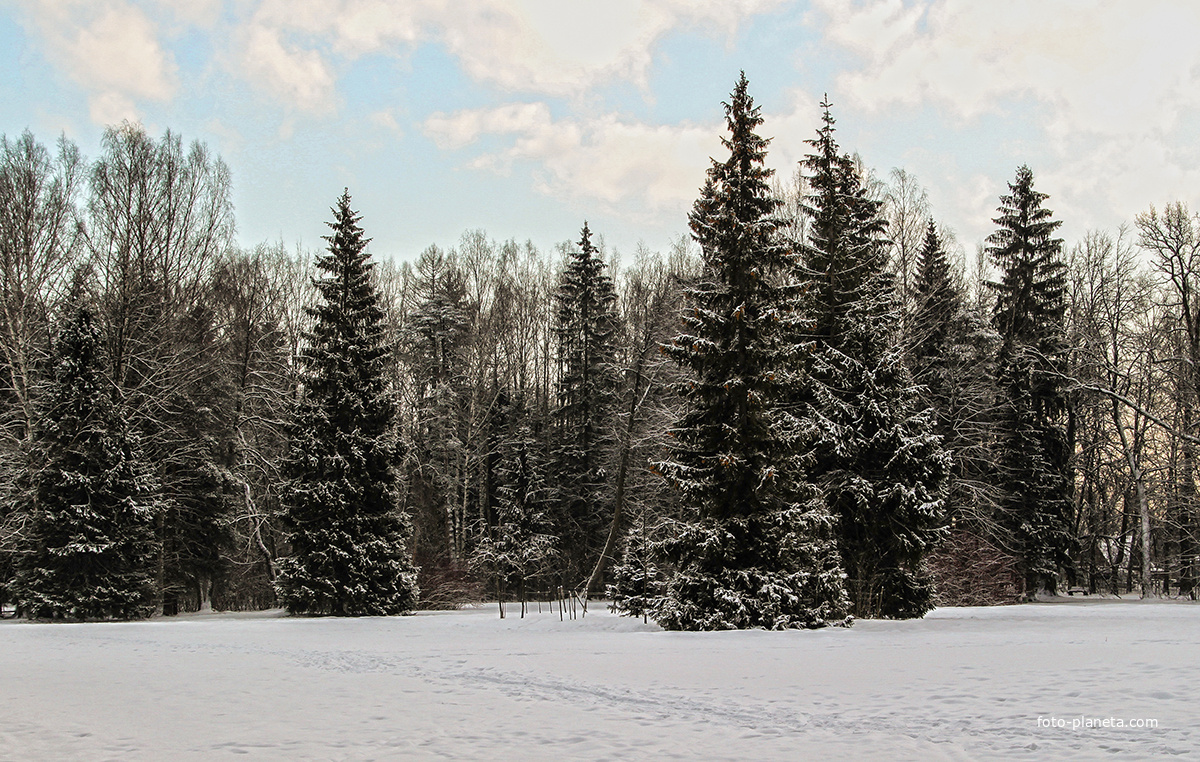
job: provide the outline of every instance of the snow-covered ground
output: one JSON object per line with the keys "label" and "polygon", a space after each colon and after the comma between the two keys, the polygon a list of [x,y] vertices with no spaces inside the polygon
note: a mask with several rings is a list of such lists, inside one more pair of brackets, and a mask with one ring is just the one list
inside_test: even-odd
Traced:
{"label": "snow-covered ground", "polygon": [[[858,621],[853,628],[808,632],[672,633],[592,607],[585,618],[560,622],[558,613],[499,620],[494,607],[393,618],[341,619],[287,618],[278,613],[201,615],[124,624],[0,624],[0,758],[17,760],[238,759],[506,759],[883,760],[1200,758],[1200,605],[1090,600],[983,609],[942,609],[917,622]],[[1127,727],[1086,727],[1112,717]],[[1128,727],[1134,720],[1152,720],[1158,727]]]}

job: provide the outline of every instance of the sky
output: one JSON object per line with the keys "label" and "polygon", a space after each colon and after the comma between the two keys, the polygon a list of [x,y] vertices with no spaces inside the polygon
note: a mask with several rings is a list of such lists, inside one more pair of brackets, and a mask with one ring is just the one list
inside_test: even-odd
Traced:
{"label": "sky", "polygon": [[785,179],[793,174],[818,126],[823,95],[832,102],[839,142],[882,178],[901,167],[927,189],[933,215],[970,251],[990,233],[999,198],[1021,164],[1029,165],[1069,244],[1093,229],[1113,231],[1149,208],[1178,200],[1200,209],[1200,2],[1166,1],[763,0],[0,0],[0,132],[12,137],[27,129],[47,145],[64,133],[90,157],[99,154],[104,127],[128,120],[206,144],[232,168],[239,241],[248,246],[267,240],[318,248],[333,202],[348,187],[376,255],[410,260],[431,244],[452,247],[464,231],[481,229],[494,239],[530,240],[542,249],[577,237],[584,221],[617,253],[665,249],[682,234],[711,157],[722,159],[723,102],[743,70],[764,118],[761,133],[772,138],[767,161]]}

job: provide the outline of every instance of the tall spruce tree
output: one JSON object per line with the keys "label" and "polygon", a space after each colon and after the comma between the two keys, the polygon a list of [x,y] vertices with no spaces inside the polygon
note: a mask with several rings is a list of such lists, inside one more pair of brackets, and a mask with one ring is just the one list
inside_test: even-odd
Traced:
{"label": "tall spruce tree", "polygon": [[1042,203],[1049,195],[1034,190],[1032,171],[1026,165],[1019,168],[1009,194],[1001,196],[996,231],[989,236],[987,251],[1003,274],[999,282],[990,284],[995,295],[994,324],[1002,339],[997,365],[998,385],[1004,402],[998,419],[999,475],[1004,488],[1000,519],[1008,529],[1025,580],[1027,597],[1032,597],[1042,588],[1055,592],[1058,568],[1069,567],[1075,543],[1071,530],[1073,510],[1072,500],[1071,449],[1066,428],[1067,401],[1064,389],[1066,354],[1064,319],[1066,307],[1066,266],[1062,259],[1062,240],[1051,236],[1061,224]]}
{"label": "tall spruce tree", "polygon": [[801,248],[801,258],[808,282],[807,304],[815,321],[811,335],[823,345],[839,345],[847,327],[846,313],[865,298],[864,290],[878,286],[887,264],[886,221],[882,214],[882,203],[869,197],[852,157],[841,152],[834,136],[834,121],[828,101],[822,101],[822,125],[816,137],[807,141],[814,151],[802,161],[810,191],[803,208],[810,221],[806,245]]}
{"label": "tall spruce tree", "polygon": [[681,390],[686,410],[672,432],[675,444],[658,468],[677,489],[683,511],[655,552],[675,570],[650,615],[668,629],[704,630],[759,627],[775,629],[819,626],[845,619],[847,602],[833,537],[833,522],[818,489],[809,480],[805,464],[809,456],[807,431],[788,408],[805,379],[796,371],[803,348],[795,340],[802,318],[797,308],[802,287],[790,278],[793,267],[790,247],[778,235],[782,222],[774,216],[778,203],[767,184],[772,172],[763,166],[768,141],[754,131],[763,122],[742,74],[725,108],[729,137],[722,140],[730,155],[725,162],[714,161],[701,195],[690,216],[691,229],[702,250],[704,271],[699,283],[689,289],[683,332],[664,349],[691,373]]}
{"label": "tall spruce tree", "polygon": [[614,362],[618,324],[615,287],[591,239],[591,231],[585,221],[577,247],[572,249],[557,293],[556,332],[560,373],[556,417],[558,432],[557,458],[558,508],[553,518],[562,546],[565,582],[572,586],[584,583],[603,545],[611,497],[603,466],[617,385]]}
{"label": "tall spruce tree", "polygon": [[916,305],[913,317],[913,346],[910,353],[914,373],[941,398],[950,391],[946,388],[946,368],[950,360],[951,349],[955,336],[955,326],[962,304],[961,296],[953,280],[949,260],[932,218],[928,223],[925,238],[918,256],[915,290],[916,294]]}
{"label": "tall spruce tree", "polygon": [[825,441],[813,472],[838,520],[838,545],[855,616],[904,618],[921,616],[933,607],[933,589],[921,562],[943,532],[942,492],[950,461],[933,429],[933,418],[921,410],[900,342],[900,307],[893,278],[887,270],[887,244],[880,202],[869,198],[854,160],[838,151],[829,104],[824,102],[823,124],[803,165],[810,171],[807,210],[811,220],[810,237],[802,256],[810,283],[806,304],[814,319],[815,352],[811,371],[823,390],[817,411]]}
{"label": "tall spruce tree", "polygon": [[936,423],[935,432],[942,437],[943,445],[955,455],[947,496],[947,514],[957,522],[965,520],[972,526],[959,528],[979,531],[991,522],[982,520],[991,515],[984,492],[990,473],[988,412],[995,394],[991,370],[994,365],[995,346],[990,310],[981,311],[968,306],[961,286],[953,275],[944,244],[934,223],[930,219],[919,258],[915,284],[916,303],[911,326],[908,358],[923,403],[934,412]]}
{"label": "tall spruce tree", "polygon": [[154,521],[158,510],[157,485],[116,402],[115,388],[104,374],[105,363],[99,331],[88,308],[79,305],[61,331],[55,344],[53,380],[47,391],[35,437],[38,465],[32,474],[33,500],[29,549],[22,557],[16,583],[19,602],[28,617],[87,619],[98,618],[134,619],[149,616],[155,610],[155,585],[150,566],[155,552]]}
{"label": "tall spruce tree", "polygon": [[466,380],[471,323],[465,276],[452,251],[449,256],[433,245],[421,253],[415,266],[414,291],[417,301],[416,309],[409,314],[402,335],[403,354],[410,371],[414,408],[407,439],[409,444],[407,484],[414,525],[413,550],[423,579],[464,568],[468,551],[468,520],[461,491],[467,489],[467,480],[460,474],[468,462],[463,421],[472,396]]}
{"label": "tall spruce tree", "polygon": [[400,507],[396,472],[398,449],[394,428],[395,404],[385,368],[391,348],[384,340],[384,315],[371,274],[367,242],[347,190],[334,206],[327,254],[319,255],[316,265],[324,277],[313,280],[322,301],[308,312],[315,321],[302,356],[304,384],[291,428],[291,449],[284,467],[288,480],[283,498],[283,518],[292,552],[279,566],[278,589],[282,603],[291,612],[345,616],[398,614],[414,610],[417,600],[416,572],[408,548],[410,521]]}

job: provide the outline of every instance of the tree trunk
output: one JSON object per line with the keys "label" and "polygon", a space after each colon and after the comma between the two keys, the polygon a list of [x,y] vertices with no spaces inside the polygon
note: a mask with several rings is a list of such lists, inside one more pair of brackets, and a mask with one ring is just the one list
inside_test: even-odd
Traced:
{"label": "tree trunk", "polygon": [[613,515],[605,545],[585,587],[584,594],[585,598],[596,592],[605,570],[615,551],[619,536],[625,496],[628,467],[637,412],[646,395],[639,398],[640,385],[645,361],[645,354],[639,354],[634,371],[634,376],[629,413],[622,442],[616,482]]}
{"label": "tree trunk", "polygon": [[[1178,517],[1180,536],[1180,573],[1179,584],[1180,594],[1196,599],[1196,588],[1197,543],[1194,536],[1196,519],[1195,504],[1196,497],[1195,478],[1195,447],[1190,441],[1181,441],[1182,455],[1182,465],[1179,482],[1179,494]],[[1191,409],[1185,405],[1183,412],[1184,431],[1191,433],[1192,423]]]}
{"label": "tree trunk", "polygon": [[1131,446],[1120,415],[1120,408],[1117,400],[1113,399],[1111,403],[1113,421],[1119,435],[1123,452],[1130,471],[1130,476],[1134,486],[1139,510],[1142,551],[1142,565],[1141,598],[1153,597],[1152,582],[1152,565],[1151,560],[1152,544],[1149,503],[1145,487],[1144,473],[1136,453]]}

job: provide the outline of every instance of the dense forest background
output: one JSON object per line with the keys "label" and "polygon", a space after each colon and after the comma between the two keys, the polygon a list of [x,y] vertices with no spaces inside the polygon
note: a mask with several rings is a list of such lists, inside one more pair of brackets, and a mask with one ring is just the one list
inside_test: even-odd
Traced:
{"label": "dense forest background", "polygon": [[[770,190],[757,218],[772,220],[761,276],[809,304],[803,336],[824,348],[801,394],[816,399],[830,452],[859,435],[861,448],[805,462],[836,526],[852,609],[857,615],[918,616],[925,608],[888,609],[888,585],[924,585],[944,604],[1004,603],[1047,589],[1195,596],[1197,569],[1196,449],[1200,432],[1200,217],[1173,201],[1070,243],[1053,238],[1057,222],[1026,167],[997,191],[996,233],[969,252],[936,218],[917,179],[900,168],[880,177],[836,146],[829,108],[808,159],[788,178],[748,174]],[[28,132],[0,141],[0,603],[19,599],[52,564],[46,538],[75,520],[84,528],[49,545],[86,551],[84,537],[106,536],[130,559],[125,598],[75,616],[142,614],[276,606],[279,570],[292,551],[283,499],[294,478],[295,415],[304,395],[304,355],[319,313],[318,253],[266,242],[248,249],[236,244],[230,170],[203,146],[127,124],[106,130],[100,155],[86,160],[65,137],[49,147]],[[750,151],[754,110],[735,93],[728,110],[732,159],[714,169],[692,216],[692,230],[667,251],[609,252],[585,222],[550,251],[468,230],[455,247],[380,258],[366,271],[380,300],[385,388],[394,406],[387,436],[422,607],[612,591],[629,612],[652,610],[673,565],[686,565],[665,536],[688,521],[687,461],[677,435],[696,422],[697,379],[707,372],[678,337],[708,335],[699,307],[721,250],[721,203],[734,209],[738,148]],[[86,495],[108,494],[124,513],[53,513],[54,502],[89,479]],[[868,566],[881,553],[912,573],[901,583]],[[403,220],[365,219],[365,234]],[[900,527],[883,540],[870,532],[891,522]]]}

